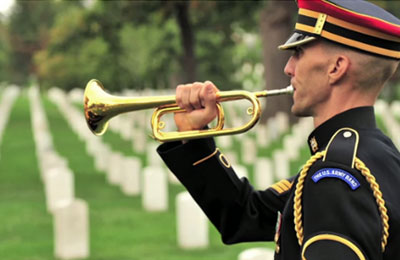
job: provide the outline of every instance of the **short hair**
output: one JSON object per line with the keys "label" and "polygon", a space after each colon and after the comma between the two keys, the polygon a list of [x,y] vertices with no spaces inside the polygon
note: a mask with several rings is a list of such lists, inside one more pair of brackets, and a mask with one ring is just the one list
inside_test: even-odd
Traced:
{"label": "short hair", "polygon": [[376,90],[380,91],[385,84],[392,76],[396,71],[399,64],[399,60],[372,54],[368,53],[339,44],[326,40],[320,40],[327,49],[335,52],[339,52],[349,56],[353,62],[349,72],[354,80],[353,84],[355,88],[362,90],[369,91]]}

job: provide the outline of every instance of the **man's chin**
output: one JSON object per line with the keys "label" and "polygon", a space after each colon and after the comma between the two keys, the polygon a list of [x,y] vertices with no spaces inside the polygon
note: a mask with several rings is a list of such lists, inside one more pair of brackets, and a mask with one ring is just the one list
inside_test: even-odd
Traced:
{"label": "man's chin", "polygon": [[304,109],[301,109],[293,105],[291,108],[291,110],[292,114],[296,116],[297,117],[307,117],[311,116],[311,113],[308,111]]}

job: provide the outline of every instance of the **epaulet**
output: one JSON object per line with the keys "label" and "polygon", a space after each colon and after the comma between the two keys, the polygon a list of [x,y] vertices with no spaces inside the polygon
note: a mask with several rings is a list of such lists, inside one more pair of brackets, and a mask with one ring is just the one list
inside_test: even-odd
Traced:
{"label": "epaulet", "polygon": [[359,140],[359,135],[357,131],[353,129],[349,128],[341,128],[333,135],[328,144],[325,155],[322,161],[326,161],[338,163],[354,168],[354,165],[358,146]]}
{"label": "epaulet", "polygon": [[[383,229],[381,243],[382,252],[384,252],[386,247],[389,235],[389,218],[383,197],[378,184],[375,178],[365,164],[360,159],[356,157],[359,141],[359,135],[356,130],[349,128],[341,128],[333,135],[329,142],[325,151],[314,154],[306,163],[299,174],[295,188],[294,195],[294,218],[296,235],[300,246],[303,246],[304,235],[304,231],[302,219],[302,197],[305,179],[306,179],[308,171],[315,161],[320,159],[322,157],[323,161],[327,161],[341,164],[358,170],[362,176],[364,176],[371,189],[379,210]],[[332,177],[341,179],[348,183],[354,191],[356,189],[361,185],[350,173],[340,168],[322,168],[311,177],[315,183],[321,179],[327,177]],[[311,242],[313,238],[312,238],[306,242],[308,246]],[[304,248],[308,248],[304,245],[303,252],[304,254]]]}

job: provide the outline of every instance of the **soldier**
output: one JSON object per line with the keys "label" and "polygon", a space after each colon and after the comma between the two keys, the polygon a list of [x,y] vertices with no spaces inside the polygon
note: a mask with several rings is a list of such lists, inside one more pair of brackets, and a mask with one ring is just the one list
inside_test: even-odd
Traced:
{"label": "soldier", "polygon": [[[165,162],[187,189],[221,234],[224,243],[229,244],[247,241],[276,241],[275,259],[293,260],[298,259],[317,260],[342,259],[351,260],[355,259],[386,260],[400,259],[400,155],[391,140],[380,131],[376,125],[373,106],[385,83],[396,70],[400,57],[400,20],[374,4],[361,0],[298,0],[299,9],[295,32],[280,49],[293,51],[284,71],[290,78],[294,90],[292,111],[296,116],[313,116],[315,129],[308,138],[311,156],[299,173],[291,179],[283,180],[262,191],[253,189],[246,178],[239,179],[226,158],[216,147],[212,138],[181,142],[172,142],[161,145],[158,151]],[[179,131],[202,129],[216,117],[216,87],[210,81],[177,86],[177,104],[188,112],[174,115]]]}

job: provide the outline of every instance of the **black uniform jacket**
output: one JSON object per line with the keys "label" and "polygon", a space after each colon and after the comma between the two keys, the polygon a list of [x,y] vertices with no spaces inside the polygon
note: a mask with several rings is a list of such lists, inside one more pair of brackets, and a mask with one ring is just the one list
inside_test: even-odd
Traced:
{"label": "black uniform jacket", "polygon": [[[162,144],[158,149],[160,155],[170,169],[187,189],[221,234],[224,243],[229,244],[247,241],[277,241],[275,259],[295,260],[302,259],[312,260],[333,259],[344,259],[395,260],[400,259],[400,155],[390,139],[383,134],[376,126],[373,107],[359,107],[337,115],[321,125],[312,132],[309,138],[311,154],[327,151],[325,155],[311,163],[299,186],[299,174],[290,179],[281,181],[262,191],[255,190],[246,178],[239,179],[229,162],[211,139],[192,140],[186,143],[176,142]],[[357,159],[365,163],[364,174],[355,164]],[[297,217],[295,222],[294,198],[297,192]],[[300,244],[297,235],[302,238]]]}

